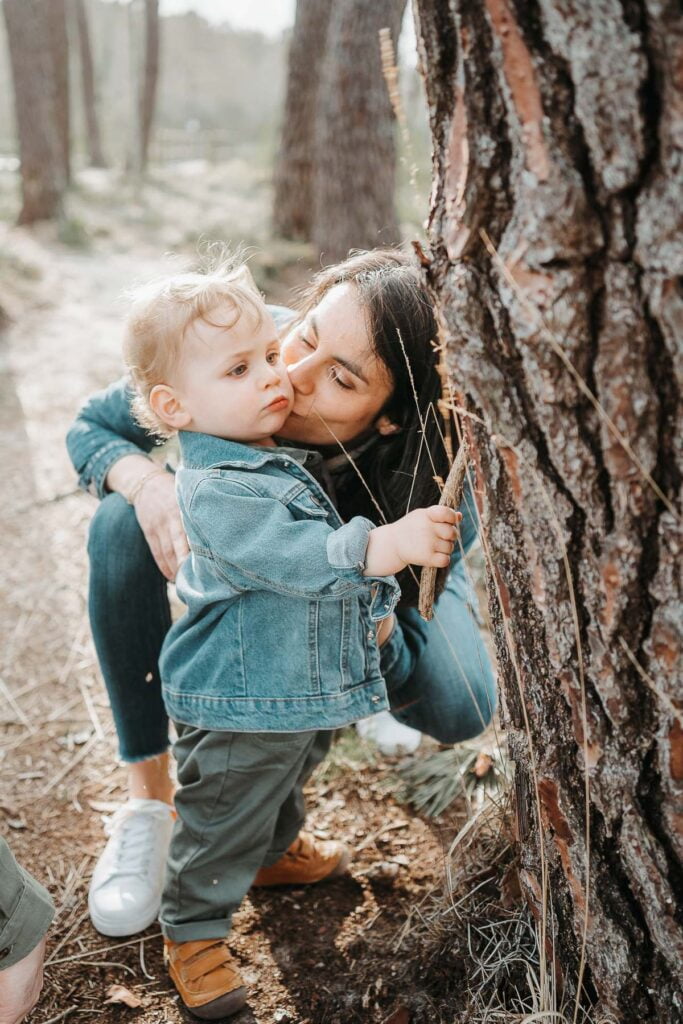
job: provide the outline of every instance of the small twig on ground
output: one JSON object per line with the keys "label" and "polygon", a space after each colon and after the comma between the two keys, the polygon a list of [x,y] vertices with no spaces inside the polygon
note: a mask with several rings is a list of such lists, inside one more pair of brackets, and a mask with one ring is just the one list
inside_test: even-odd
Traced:
{"label": "small twig on ground", "polygon": [[158,932],[150,936],[145,936],[141,938],[137,938],[124,942],[105,947],[101,947],[95,950],[84,952],[67,957],[52,961],[50,966],[55,966],[67,962],[80,961],[86,958],[100,954],[110,952],[116,949],[134,945],[140,942],[144,942],[162,937],[162,933]]}

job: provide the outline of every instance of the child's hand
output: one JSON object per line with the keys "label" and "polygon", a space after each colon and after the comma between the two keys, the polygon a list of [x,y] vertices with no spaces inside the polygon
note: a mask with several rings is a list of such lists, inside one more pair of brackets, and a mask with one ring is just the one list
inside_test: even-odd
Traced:
{"label": "child's hand", "polygon": [[448,567],[457,536],[457,526],[462,518],[462,514],[442,505],[415,510],[396,522],[371,531],[367,549],[365,575],[384,576],[397,573],[410,564],[439,568]]}

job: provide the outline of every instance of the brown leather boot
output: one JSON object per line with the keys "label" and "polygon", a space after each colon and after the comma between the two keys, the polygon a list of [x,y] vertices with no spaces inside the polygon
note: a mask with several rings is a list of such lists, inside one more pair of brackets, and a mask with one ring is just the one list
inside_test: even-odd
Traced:
{"label": "brown leather boot", "polygon": [[237,1012],[246,1004],[247,990],[227,948],[225,939],[201,940],[179,943],[164,939],[164,957],[171,978],[179,993],[185,1007],[201,1020],[220,1020]]}
{"label": "brown leather boot", "polygon": [[351,859],[349,849],[340,841],[320,841],[303,830],[282,857],[271,866],[260,868],[252,885],[260,887],[309,884],[338,877],[345,872]]}

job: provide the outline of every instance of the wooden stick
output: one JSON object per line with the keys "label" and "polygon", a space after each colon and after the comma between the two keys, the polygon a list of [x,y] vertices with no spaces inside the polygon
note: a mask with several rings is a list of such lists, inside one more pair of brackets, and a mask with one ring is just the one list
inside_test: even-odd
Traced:
{"label": "wooden stick", "polygon": [[[461,504],[469,455],[469,451],[465,437],[463,436],[454,462],[451,467],[442,492],[439,504],[444,505],[457,510]],[[432,620],[437,569],[433,567],[425,566],[421,570],[419,596],[419,614],[427,621]]]}

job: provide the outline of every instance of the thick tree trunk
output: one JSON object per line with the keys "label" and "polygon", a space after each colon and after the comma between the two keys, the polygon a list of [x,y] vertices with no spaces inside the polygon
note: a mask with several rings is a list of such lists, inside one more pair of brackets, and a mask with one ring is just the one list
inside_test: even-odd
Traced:
{"label": "thick tree trunk", "polygon": [[97,107],[94,67],[88,18],[85,4],[85,0],[72,0],[74,17],[79,47],[83,105],[87,141],[90,164],[95,167],[102,167],[106,166],[102,148]]}
{"label": "thick tree trunk", "polygon": [[69,77],[69,46],[67,22],[66,0],[44,0],[44,6],[49,22],[49,36],[53,66],[55,116],[59,142],[60,153],[65,181],[69,184],[71,177],[70,140],[70,100]]}
{"label": "thick tree trunk", "polygon": [[337,0],[333,6],[328,33],[328,43],[322,68],[317,118],[317,139],[314,199],[313,241],[328,263],[346,256],[350,248],[369,248],[398,241],[399,232],[394,203],[395,179],[395,120],[381,66],[379,30],[388,27],[396,47],[406,0]]}
{"label": "thick tree trunk", "polygon": [[568,994],[576,990],[585,931],[585,991],[624,1022],[682,1020],[681,975],[683,960],[683,760],[681,632],[681,484],[683,425],[681,418],[683,301],[675,279],[683,269],[680,223],[683,114],[680,69],[683,28],[673,0],[594,0],[589,9],[577,0],[417,0],[418,34],[430,108],[435,172],[428,275],[442,311],[451,380],[466,412],[485,495],[484,540],[490,555],[490,590],[497,637],[506,730],[513,761],[523,889],[535,914],[546,921],[546,952]]}
{"label": "thick tree trunk", "polygon": [[4,0],[2,5],[6,22],[14,88],[16,119],[19,142],[23,204],[19,217],[19,224],[28,224],[37,220],[53,218],[59,213],[62,195],[66,184],[64,153],[59,127],[62,121],[56,105],[56,86],[48,7],[44,0]]}
{"label": "thick tree trunk", "polygon": [[297,0],[296,18],[289,50],[287,87],[280,148],[277,159],[274,178],[273,226],[276,233],[282,237],[310,241],[312,229],[312,192],[315,161],[315,123],[321,65],[323,60],[332,5],[332,0]]}

